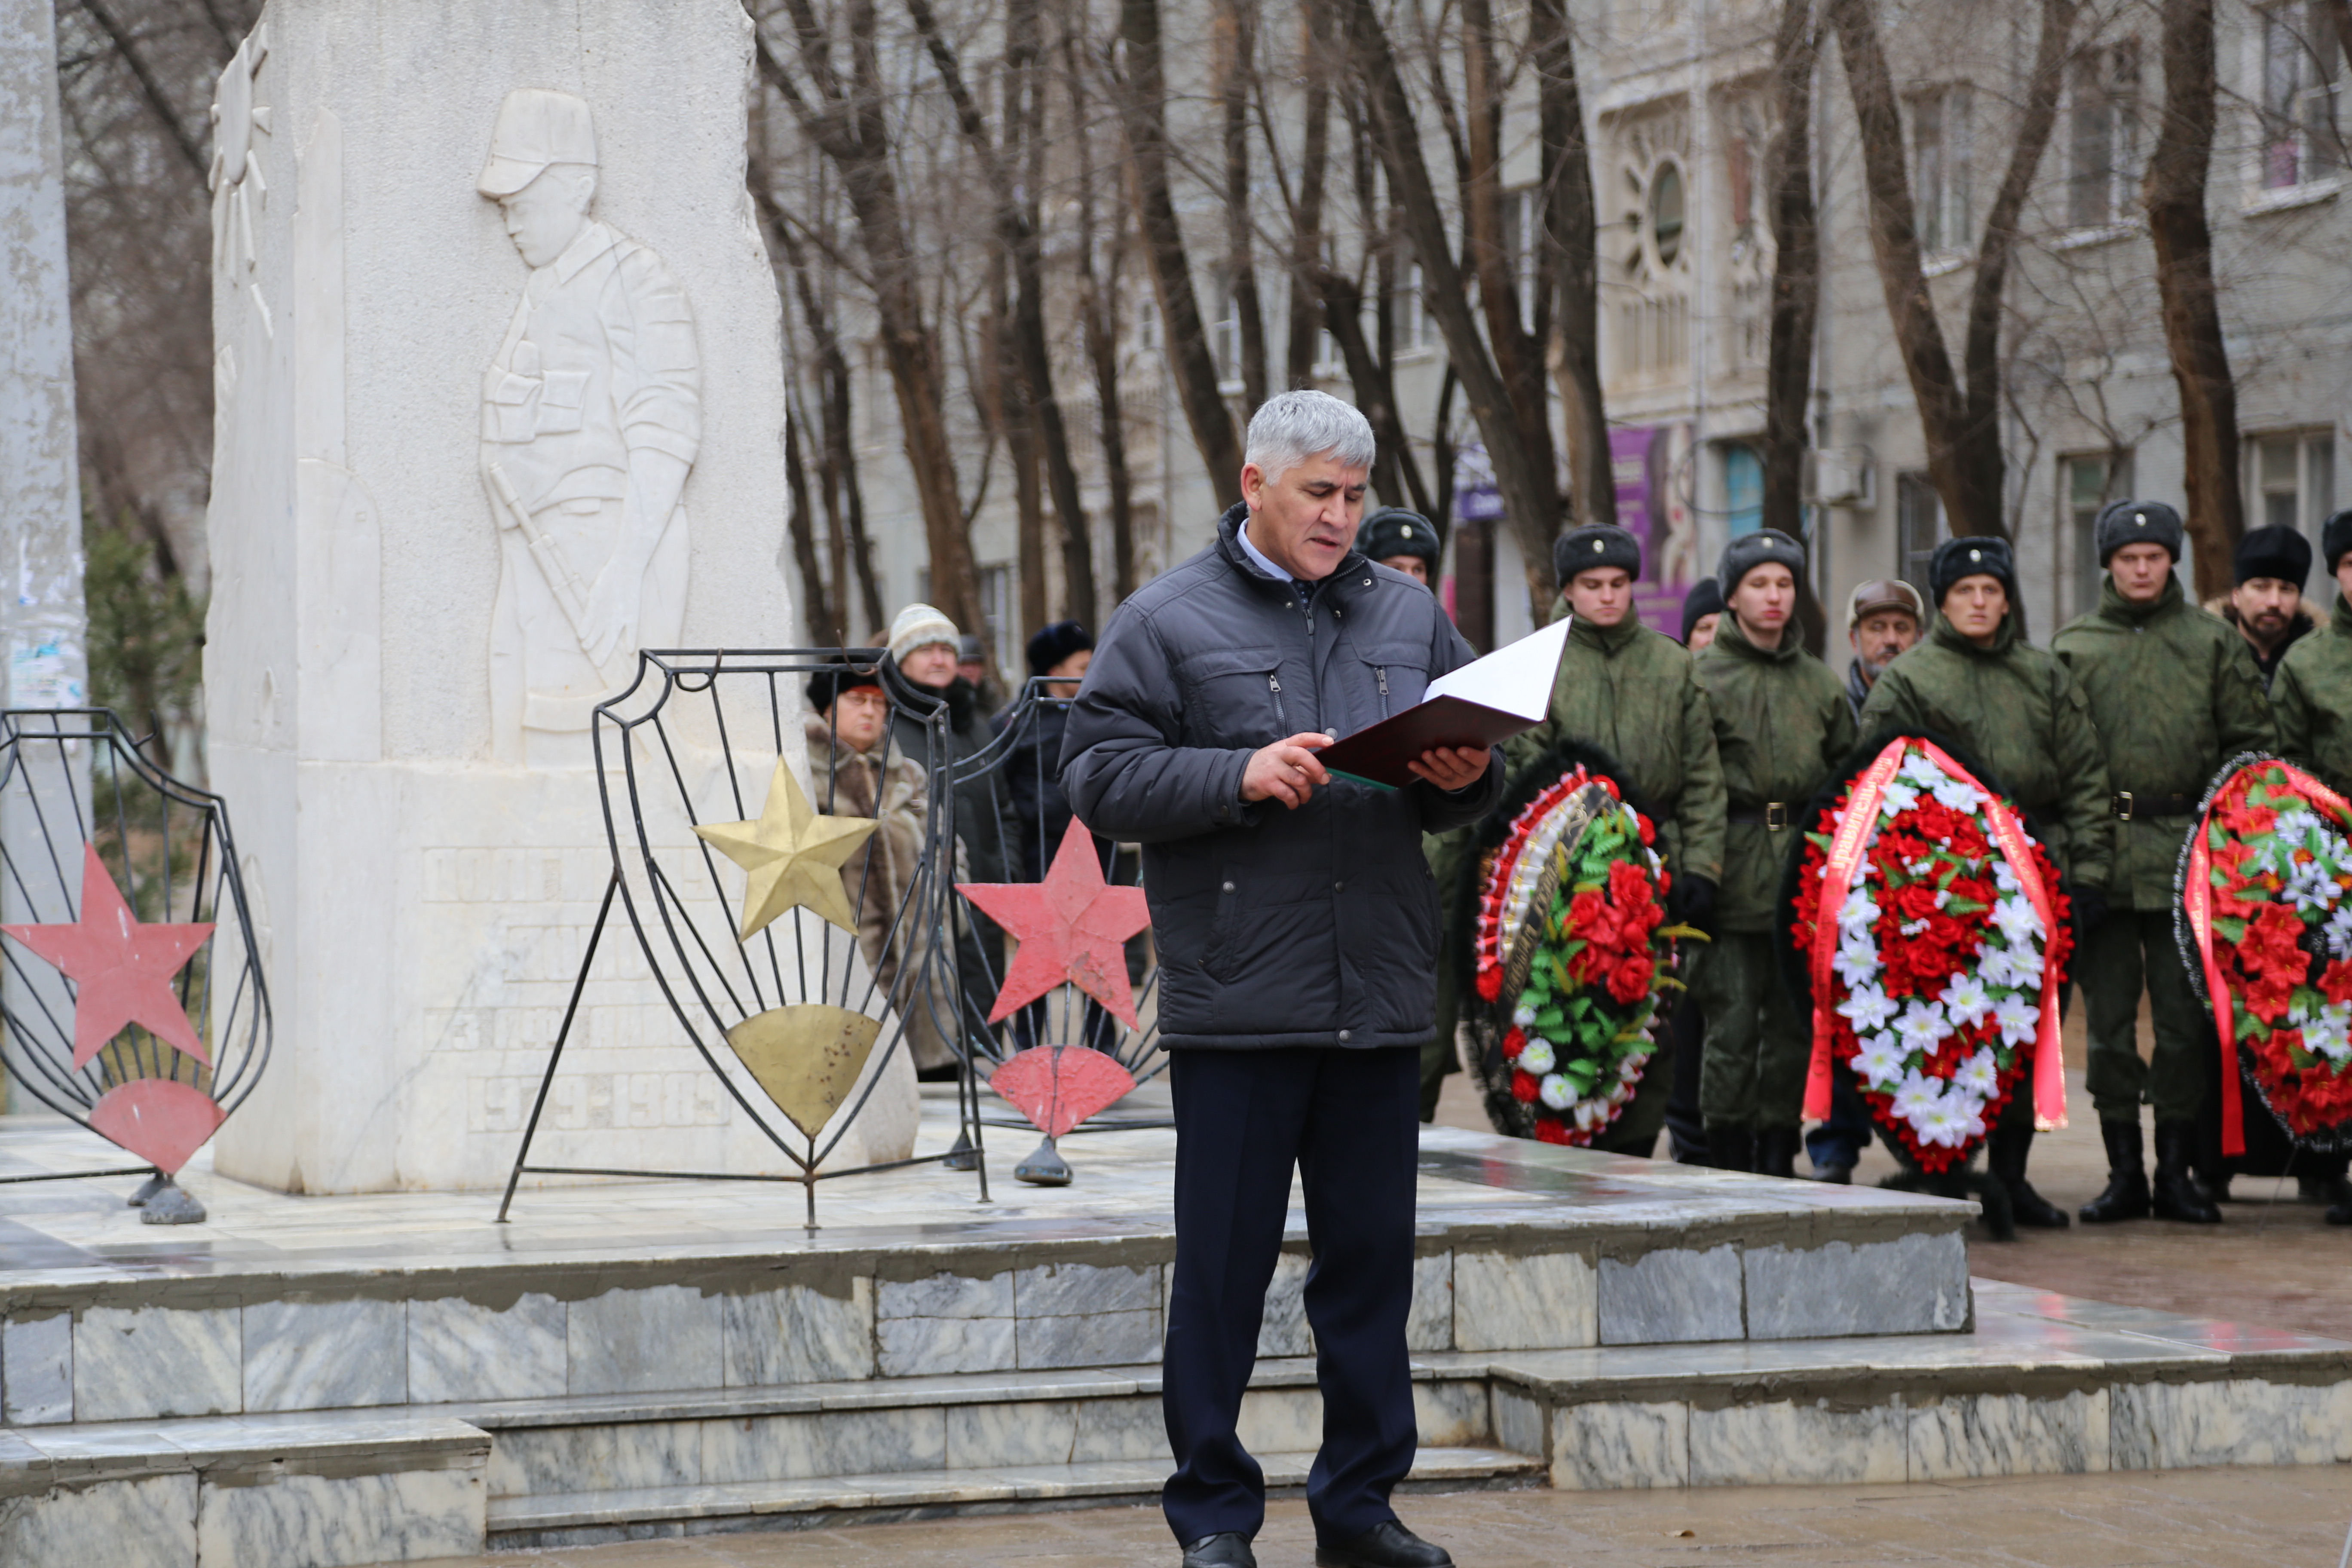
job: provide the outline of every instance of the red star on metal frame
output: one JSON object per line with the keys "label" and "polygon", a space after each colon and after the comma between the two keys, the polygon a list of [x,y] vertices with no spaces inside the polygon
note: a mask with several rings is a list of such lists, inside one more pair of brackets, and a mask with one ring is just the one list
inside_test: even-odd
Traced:
{"label": "red star on metal frame", "polygon": [[1107,885],[1090,832],[1074,817],[1044,881],[1034,884],[958,884],[958,889],[1021,942],[988,1021],[998,1022],[1065,983],[1075,984],[1132,1028],[1139,1024],[1126,963],[1123,942],[1147,929],[1151,920],[1143,889]]}
{"label": "red star on metal frame", "polygon": [[158,1038],[209,1066],[209,1055],[170,983],[215,930],[214,923],[141,923],[129,908],[94,846],[87,844],[79,920],[71,924],[7,925],[0,928],[77,983],[73,1067],[81,1068],[130,1024],[142,1024]]}

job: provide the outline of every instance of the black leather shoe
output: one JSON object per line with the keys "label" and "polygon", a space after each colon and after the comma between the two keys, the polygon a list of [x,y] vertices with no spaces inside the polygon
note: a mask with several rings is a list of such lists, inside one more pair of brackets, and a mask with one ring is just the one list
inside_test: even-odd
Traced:
{"label": "black leather shoe", "polygon": [[1181,1568],[1257,1568],[1250,1539],[1240,1532],[1228,1531],[1213,1534],[1192,1542],[1184,1547]]}
{"label": "black leather shoe", "polygon": [[1315,1560],[1319,1568],[1454,1568],[1454,1561],[1444,1549],[1422,1540],[1398,1522],[1390,1520],[1342,1546],[1318,1545]]}

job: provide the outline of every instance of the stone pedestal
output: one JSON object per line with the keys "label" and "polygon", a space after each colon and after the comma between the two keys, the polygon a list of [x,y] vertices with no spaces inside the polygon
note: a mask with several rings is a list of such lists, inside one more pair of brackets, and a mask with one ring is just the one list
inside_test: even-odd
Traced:
{"label": "stone pedestal", "polygon": [[[589,710],[648,647],[784,647],[799,639],[784,566],[781,312],[743,184],[751,26],[736,0],[509,0],[480,6],[274,0],[220,83],[214,178],[216,429],[206,681],[212,778],[234,811],[276,1016],[277,1053],[258,1094],[219,1136],[219,1171],[289,1191],[488,1187],[504,1181],[576,973],[610,866],[587,729]],[[623,921],[609,929],[533,1152],[534,1163],[725,1171],[786,1170],[685,1040]],[[914,1087],[905,1057],[840,1159],[890,1158],[912,1140]]]}

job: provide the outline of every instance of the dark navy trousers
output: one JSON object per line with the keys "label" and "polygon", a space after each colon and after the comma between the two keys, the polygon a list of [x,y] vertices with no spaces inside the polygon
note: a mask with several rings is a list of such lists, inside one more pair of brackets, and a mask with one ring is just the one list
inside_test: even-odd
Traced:
{"label": "dark navy trousers", "polygon": [[1307,1481],[1308,1506],[1323,1544],[1343,1543],[1395,1517],[1388,1498],[1412,1467],[1417,1437],[1406,1338],[1412,1275],[1419,1084],[1418,1051],[1411,1047],[1369,1049],[1286,1047],[1257,1050],[1177,1049],[1171,1067],[1178,1137],[1174,1194],[1177,1247],[1164,1353],[1162,1407],[1178,1469],[1163,1489],[1163,1511],[1180,1543],[1230,1531],[1254,1537],[1265,1520],[1264,1473],[1236,1435],[1238,1416],[1255,1356],[1265,1296],[1281,1249],[1294,1164],[1301,1180],[1312,1259],[1304,1290],[1305,1314],[1315,1339],[1324,1415],[1322,1445]]}

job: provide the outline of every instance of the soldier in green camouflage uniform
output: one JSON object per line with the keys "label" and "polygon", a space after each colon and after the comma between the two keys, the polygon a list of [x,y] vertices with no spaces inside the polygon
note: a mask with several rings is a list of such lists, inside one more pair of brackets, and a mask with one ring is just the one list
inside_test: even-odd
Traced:
{"label": "soldier in green camouflage uniform", "polygon": [[1711,943],[1698,959],[1691,986],[1707,1021],[1699,1100],[1713,1165],[1793,1178],[1811,1041],[1805,1017],[1786,994],[1772,948],[1773,915],[1786,849],[1803,828],[1796,817],[1857,742],[1853,715],[1838,678],[1802,647],[1790,620],[1805,568],[1804,548],[1787,534],[1765,528],[1735,539],[1723,553],[1717,575],[1728,607],[1712,644],[1696,660],[1696,674],[1708,697],[1728,804],[1724,869],[1717,897]]}
{"label": "soldier in green camouflage uniform", "polygon": [[[2322,552],[2338,588],[2328,626],[2295,641],[2281,658],[2271,689],[2280,753],[2311,771],[2332,790],[2352,796],[2352,509],[2330,516],[2322,531]],[[2331,1225],[2352,1225],[2352,1199],[2338,1197],[2325,1215]]]}
{"label": "soldier in green camouflage uniform", "polygon": [[[1626,529],[1597,523],[1571,531],[1554,543],[1555,566],[1573,617],[1547,720],[1506,745],[1506,756],[1516,776],[1553,747],[1570,741],[1603,751],[1623,766],[1622,783],[1656,816],[1657,842],[1672,877],[1669,910],[1704,930],[1709,922],[1722,867],[1726,802],[1709,707],[1688,652],[1675,641],[1643,626],[1633,610],[1631,583],[1640,571],[1640,543]],[[1654,1148],[1672,1084],[1671,1062],[1654,1058],[1632,1104],[1593,1146],[1646,1157]]]}
{"label": "soldier in green camouflage uniform", "polygon": [[[2147,1216],[2210,1224],[2221,1215],[2191,1177],[2210,1037],[2174,938],[2177,859],[2205,786],[2225,759],[2274,743],[2270,708],[2251,648],[2227,623],[2188,602],[2174,574],[2185,539],[2179,514],[2162,502],[2124,500],[2101,512],[2093,541],[2108,573],[2098,608],[2059,631],[2052,645],[2088,697],[2114,793],[2115,860],[2105,920],[2085,933],[2073,967],[2084,995],[2089,1032],[2087,1086],[2101,1124],[2111,1175],[2105,1190],[2079,1212],[2087,1224]],[[2153,1189],[2145,1165],[2140,1118],[2143,1099],[2154,1110],[2158,1162]],[[2155,1028],[2153,1058],[2144,1064],[2136,1045],[2143,981]]]}
{"label": "soldier in green camouflage uniform", "polygon": [[[2012,550],[2005,539],[1970,536],[1946,540],[1931,558],[1930,586],[1939,613],[1926,639],[1895,660],[1876,680],[1858,722],[1864,737],[1890,728],[1929,731],[1953,740],[1978,758],[2017,805],[2034,816],[2044,847],[2071,881],[2077,931],[2095,928],[2103,916],[2112,862],[2111,791],[2085,695],[2058,658],[2024,642],[2017,608]],[[2062,1229],[2068,1216],[2034,1192],[2025,1177],[2034,1123],[2029,1081],[2012,1100],[1988,1140],[1988,1168],[2008,1191],[2018,1224]]]}

